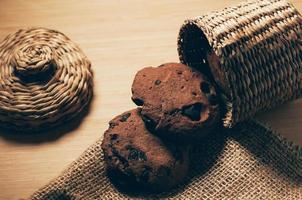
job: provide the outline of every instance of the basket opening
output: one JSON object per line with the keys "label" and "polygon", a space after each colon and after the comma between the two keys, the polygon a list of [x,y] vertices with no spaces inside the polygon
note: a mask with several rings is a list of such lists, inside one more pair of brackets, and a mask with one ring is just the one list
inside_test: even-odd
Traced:
{"label": "basket opening", "polygon": [[225,126],[230,126],[232,118],[232,113],[233,111],[231,97],[227,94],[230,94],[230,91],[228,87],[228,81],[223,70],[221,69],[219,59],[215,52],[211,46],[205,34],[199,26],[193,23],[188,22],[181,29],[179,34],[178,45],[178,51],[181,62],[200,71],[202,73],[214,84],[219,95],[219,98],[221,102],[222,108],[223,122]]}
{"label": "basket opening", "polygon": [[214,82],[214,80],[213,75],[209,66],[208,60],[207,58],[208,54],[212,51],[211,47],[205,35],[198,26],[192,23],[188,23],[181,29],[179,43],[179,52],[180,58],[183,63],[200,71],[206,76],[213,82]]}

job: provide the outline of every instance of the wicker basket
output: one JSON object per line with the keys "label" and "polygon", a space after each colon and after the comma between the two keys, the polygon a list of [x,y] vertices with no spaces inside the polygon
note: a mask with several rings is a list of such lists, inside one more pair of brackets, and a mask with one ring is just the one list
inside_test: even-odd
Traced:
{"label": "wicker basket", "polygon": [[180,30],[178,42],[178,49],[181,62],[193,67],[198,68],[202,71],[207,74],[216,82],[226,109],[226,113],[223,122],[226,127],[231,127],[238,122],[245,120],[261,110],[267,110],[279,105],[287,101],[295,99],[301,96],[302,92],[302,20],[301,16],[295,8],[289,3],[283,0],[253,0],[245,2],[238,6],[227,8],[219,12],[214,12],[192,19],[186,20]]}
{"label": "wicker basket", "polygon": [[85,106],[89,103],[92,96],[92,75],[90,62],[83,53],[78,46],[63,34],[57,31],[41,28],[33,28],[25,30],[20,30],[6,37],[0,44],[0,120],[1,126],[24,131],[34,131],[53,127],[63,123],[71,119],[82,111]]}

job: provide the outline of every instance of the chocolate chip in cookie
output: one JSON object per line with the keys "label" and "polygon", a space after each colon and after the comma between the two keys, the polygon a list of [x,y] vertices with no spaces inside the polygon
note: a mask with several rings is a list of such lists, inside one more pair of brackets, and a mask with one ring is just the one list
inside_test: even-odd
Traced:
{"label": "chocolate chip in cookie", "polygon": [[[136,109],[126,112],[116,117],[110,121],[110,124],[117,124],[105,131],[102,147],[107,168],[111,175],[118,182],[119,186],[124,186],[131,185],[131,187],[140,187],[145,190],[154,191],[160,191],[171,188],[183,180],[188,172],[189,162],[188,147],[178,145],[164,141],[157,136],[151,133],[146,127],[144,122],[141,117],[140,109]],[[124,119],[127,118],[123,123],[120,119]]]}
{"label": "chocolate chip in cookie", "polygon": [[191,138],[202,137],[212,131],[220,121],[220,113],[219,100],[214,85],[202,74],[198,71],[180,63],[169,63],[161,65],[160,67],[148,67],[139,71],[136,75],[132,85],[132,99],[136,105],[141,106],[143,119],[150,130],[154,130],[154,132],[162,135],[169,134],[168,138],[175,138],[174,136],[178,136],[182,138]]}

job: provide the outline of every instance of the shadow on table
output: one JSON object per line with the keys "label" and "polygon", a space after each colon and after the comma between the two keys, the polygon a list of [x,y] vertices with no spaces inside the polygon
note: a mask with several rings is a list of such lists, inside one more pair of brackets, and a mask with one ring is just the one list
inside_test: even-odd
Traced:
{"label": "shadow on table", "polygon": [[28,144],[37,144],[47,142],[54,141],[58,139],[64,135],[73,131],[77,129],[80,125],[83,120],[87,115],[90,111],[91,105],[93,100],[93,96],[92,98],[88,104],[83,109],[81,113],[72,119],[66,122],[62,122],[62,125],[55,127],[52,128],[48,130],[46,129],[42,129],[41,131],[29,132],[14,131],[14,130],[0,126],[1,127],[0,132],[0,137],[12,142]]}

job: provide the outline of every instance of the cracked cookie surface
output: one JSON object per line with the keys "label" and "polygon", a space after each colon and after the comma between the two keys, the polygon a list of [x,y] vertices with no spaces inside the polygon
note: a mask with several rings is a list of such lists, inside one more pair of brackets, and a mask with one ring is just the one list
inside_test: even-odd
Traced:
{"label": "cracked cookie surface", "polygon": [[182,180],[187,174],[189,165],[188,148],[183,146],[178,146],[175,144],[163,142],[162,140],[155,135],[151,134],[146,128],[140,114],[141,109],[138,108],[124,113],[116,117],[109,122],[109,129],[105,131],[102,146],[103,151],[108,170],[120,185],[136,185],[147,189],[159,191],[171,188]]}
{"label": "cracked cookie surface", "polygon": [[147,67],[139,71],[136,75],[132,85],[132,99],[135,104],[142,107],[142,115],[147,127],[162,135],[169,134],[190,138],[200,137],[205,135],[218,125],[220,118],[219,101],[214,86],[209,82],[207,78],[198,71],[179,63],[169,63],[158,66],[160,67]]}

